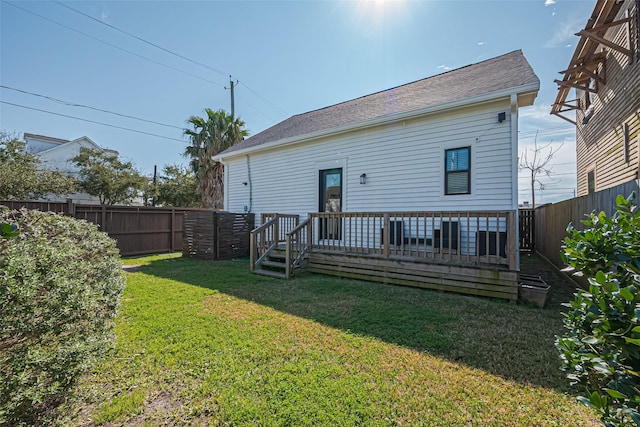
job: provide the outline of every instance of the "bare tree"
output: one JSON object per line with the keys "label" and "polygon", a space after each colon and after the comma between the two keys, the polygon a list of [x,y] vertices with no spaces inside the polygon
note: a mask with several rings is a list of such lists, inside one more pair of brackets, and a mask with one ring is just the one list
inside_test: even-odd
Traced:
{"label": "bare tree", "polygon": [[553,170],[548,164],[557,152],[559,151],[563,144],[555,149],[551,148],[552,141],[538,148],[537,141],[538,132],[536,130],[536,135],[534,141],[534,148],[525,150],[519,161],[519,170],[527,170],[530,172],[531,186],[532,206],[535,210],[535,185],[537,182],[542,191],[544,189],[544,185],[537,176],[543,174],[549,178]]}

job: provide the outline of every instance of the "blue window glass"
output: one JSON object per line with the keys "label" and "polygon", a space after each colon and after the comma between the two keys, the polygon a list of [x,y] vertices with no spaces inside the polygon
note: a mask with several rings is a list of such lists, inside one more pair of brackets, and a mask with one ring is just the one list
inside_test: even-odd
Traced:
{"label": "blue window glass", "polygon": [[470,165],[471,161],[470,156],[470,147],[463,147],[454,149],[445,150],[445,195],[462,194],[470,194]]}

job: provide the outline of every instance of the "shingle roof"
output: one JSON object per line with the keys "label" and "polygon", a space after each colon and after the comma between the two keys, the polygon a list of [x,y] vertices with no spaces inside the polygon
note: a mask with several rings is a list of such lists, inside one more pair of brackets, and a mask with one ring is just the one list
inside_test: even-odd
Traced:
{"label": "shingle roof", "polygon": [[501,56],[393,88],[320,109],[293,116],[227,149],[222,155],[272,142],[294,137],[337,128],[395,114],[409,112],[495,92],[540,83],[520,49]]}

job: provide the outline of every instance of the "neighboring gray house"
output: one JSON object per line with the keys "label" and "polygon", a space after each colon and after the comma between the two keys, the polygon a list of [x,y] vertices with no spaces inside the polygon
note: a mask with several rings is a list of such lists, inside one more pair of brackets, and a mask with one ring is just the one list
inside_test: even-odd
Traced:
{"label": "neighboring gray house", "polygon": [[[328,261],[323,268],[318,267],[318,255],[327,245],[348,253],[354,246],[391,260],[395,254],[405,260],[423,257],[433,264],[481,267],[478,256],[494,255],[493,270],[499,264],[512,273],[518,271],[517,234],[515,223],[518,206],[518,108],[532,105],[539,91],[539,80],[520,50],[421,80],[292,117],[237,144],[214,158],[225,165],[225,209],[236,212],[249,211],[266,220],[274,213],[298,215],[299,221],[311,220],[305,251],[310,266],[317,271],[331,269]],[[499,277],[509,289],[486,293],[470,291],[513,299],[515,274]],[[332,261],[334,267],[346,272],[342,258]],[[435,287],[436,279],[416,286]],[[476,272],[463,273],[477,278]],[[331,274],[345,275],[334,269]],[[391,264],[379,267],[386,271]]]}

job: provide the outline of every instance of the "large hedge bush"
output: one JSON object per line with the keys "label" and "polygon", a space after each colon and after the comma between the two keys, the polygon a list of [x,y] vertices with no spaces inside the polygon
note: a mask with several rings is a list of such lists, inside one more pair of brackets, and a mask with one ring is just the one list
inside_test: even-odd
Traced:
{"label": "large hedge bush", "polygon": [[17,235],[0,239],[0,425],[46,425],[55,419],[57,406],[62,402],[76,381],[113,343],[113,322],[125,282],[117,249],[114,241],[92,224],[55,214],[23,210],[14,212],[0,206],[0,223],[17,225]]}
{"label": "large hedge bush", "polygon": [[586,275],[589,281],[589,291],[578,291],[563,322],[570,333],[558,339],[556,344],[561,353],[562,365],[572,383],[581,386],[583,394],[578,399],[597,410],[606,426],[640,426],[640,212],[633,204],[634,194],[627,199],[617,196],[617,211],[611,218],[602,213],[590,215],[583,223],[587,226],[584,231],[579,231],[570,225],[568,229],[571,236],[565,240],[564,258],[575,272]]}

